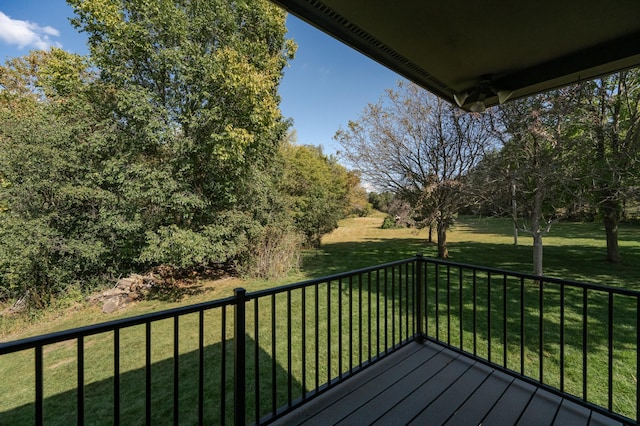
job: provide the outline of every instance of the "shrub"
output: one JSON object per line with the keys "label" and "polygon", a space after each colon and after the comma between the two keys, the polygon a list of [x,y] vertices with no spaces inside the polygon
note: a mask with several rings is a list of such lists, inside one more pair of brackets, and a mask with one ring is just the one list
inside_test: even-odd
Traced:
{"label": "shrub", "polygon": [[403,228],[403,226],[398,223],[395,218],[394,218],[390,216],[386,216],[381,226],[382,229],[394,229]]}
{"label": "shrub", "polygon": [[292,229],[284,229],[271,226],[266,228],[264,233],[254,252],[248,261],[246,266],[248,274],[253,277],[272,279],[284,277],[291,269],[296,268],[300,266],[300,258],[301,248],[304,240],[304,236]]}

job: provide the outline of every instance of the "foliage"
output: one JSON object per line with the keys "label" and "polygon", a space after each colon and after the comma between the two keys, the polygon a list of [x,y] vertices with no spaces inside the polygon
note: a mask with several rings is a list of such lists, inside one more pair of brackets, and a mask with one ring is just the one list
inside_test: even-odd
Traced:
{"label": "foliage", "polygon": [[100,112],[91,107],[88,99],[96,94],[88,90],[86,82],[91,79],[86,62],[80,57],[54,48],[49,52],[40,52],[9,61],[2,71],[0,98],[0,119],[3,124],[0,134],[0,170],[4,183],[0,192],[1,203],[6,206],[0,222],[0,284],[4,297],[28,294],[35,305],[42,306],[47,304],[51,295],[64,290],[67,285],[85,288],[91,284],[91,277],[112,272],[115,261],[108,261],[110,248],[108,225],[99,220],[101,207],[114,202],[113,196],[95,185],[97,147],[108,143],[107,139],[94,133],[91,143],[87,143],[85,131],[90,127],[101,127]]}
{"label": "foliage", "polygon": [[154,188],[152,196],[135,200],[146,204],[140,209],[150,213],[144,217],[145,245],[138,259],[149,264],[169,263],[186,269],[207,262],[222,263],[246,259],[260,229],[271,221],[272,202],[265,194],[275,184],[269,176],[271,164],[277,154],[277,146],[287,126],[278,109],[277,87],[284,67],[295,51],[293,43],[285,39],[284,12],[264,1],[181,3],[167,0],[150,4],[145,1],[132,0],[125,2],[110,2],[108,7],[97,1],[72,2],[78,15],[75,24],[89,33],[91,54],[102,71],[102,78],[121,90],[114,113],[125,124],[123,136],[137,163],[165,171],[163,176],[155,176],[151,170],[143,170],[132,182],[140,182],[144,188],[128,188],[129,193],[139,193],[139,189]]}
{"label": "foliage", "polygon": [[350,196],[355,191],[354,187],[359,187],[359,181],[356,176],[351,174],[333,158],[325,156],[319,147],[295,145],[285,140],[281,148],[284,169],[282,181],[282,191],[286,198],[288,208],[296,229],[304,236],[304,243],[309,246],[318,246],[323,235],[337,228],[338,220],[346,216],[350,207]]}
{"label": "foliage", "polygon": [[164,263],[182,270],[220,263],[243,270],[250,264],[272,228],[290,229],[283,201],[277,191],[279,176],[275,166],[279,144],[288,125],[279,112],[277,89],[284,67],[295,51],[295,44],[285,39],[284,12],[265,1],[213,2],[71,0],[77,15],[73,24],[89,34],[90,60],[55,48],[48,52],[39,51],[11,60],[0,71],[0,207],[0,251],[0,297],[16,297],[30,292],[39,306],[68,287],[88,289],[96,279]]}
{"label": "foliage", "polygon": [[366,191],[361,184],[360,172],[348,170],[346,175],[348,191],[347,196],[347,205],[344,212],[345,216],[352,216],[365,217],[372,213],[372,207],[368,200],[368,196]]}
{"label": "foliage", "polygon": [[288,229],[281,226],[264,228],[263,236],[255,249],[255,254],[251,257],[251,261],[247,265],[249,275],[253,277],[273,279],[275,278],[282,279],[289,273],[292,268],[299,268],[301,260],[301,246],[303,243],[303,236],[295,229]]}
{"label": "foliage", "polygon": [[238,256],[248,245],[248,234],[252,231],[246,227],[252,224],[251,218],[247,214],[238,213],[220,216],[220,223],[207,225],[197,232],[189,229],[182,229],[175,225],[163,226],[155,230],[147,230],[146,245],[142,250],[139,259],[144,262],[157,263],[174,266],[181,269],[189,269],[200,266],[207,266],[226,263],[230,259]]}
{"label": "foliage", "polygon": [[517,230],[531,234],[533,241],[533,273],[542,275],[543,250],[542,237],[550,231],[552,225],[562,214],[571,199],[575,199],[576,187],[572,174],[573,170],[563,147],[566,143],[569,125],[568,114],[575,102],[575,88],[566,88],[501,105],[495,117],[494,128],[503,145],[501,151],[495,151],[486,156],[470,177],[477,199],[487,204],[492,211],[510,215],[514,223],[514,243],[517,244]]}
{"label": "foliage", "polygon": [[[637,204],[639,183],[637,170],[640,158],[640,72],[634,69],[559,90],[501,105],[494,127],[497,137],[503,141],[503,148],[485,156],[469,178],[475,203],[469,211],[486,214],[511,215],[515,221],[520,221],[521,228],[534,235],[534,246],[540,245],[536,273],[542,273],[541,238],[552,222],[562,218],[569,219],[592,220],[597,216],[603,220],[607,242],[607,260],[614,263],[620,260],[617,238],[617,229],[624,216],[625,206]],[[517,244],[517,230],[513,236]]]}
{"label": "foliage", "polygon": [[[236,216],[235,212],[254,211],[253,215],[244,218],[251,227],[265,224],[267,205],[258,205],[252,196],[264,182],[254,181],[258,176],[262,177],[275,157],[278,144],[287,126],[279,111],[277,89],[283,68],[295,49],[293,44],[285,40],[284,12],[262,0],[228,3],[223,1],[184,3],[165,0],[151,4],[141,0],[124,1],[71,1],[78,16],[74,21],[75,25],[88,33],[92,57],[100,69],[102,79],[118,88],[114,114],[122,124],[124,148],[143,169],[133,182],[140,182],[144,188],[128,188],[129,192],[154,186],[153,193],[138,202],[152,202],[143,207],[151,215],[144,217],[147,243],[156,247],[167,245],[178,235],[201,234],[197,241],[207,240],[213,225],[224,228],[213,232],[240,239],[228,245],[229,250],[224,256],[214,244],[198,244],[199,255],[192,260],[196,263],[205,258],[228,260],[236,255],[234,247],[243,244],[241,235],[235,234],[233,225],[220,220],[221,215]],[[151,263],[164,261],[166,250],[147,250],[140,259]],[[159,227],[174,227],[173,231],[154,232]],[[165,176],[153,176],[154,171]]]}
{"label": "foliage", "polygon": [[512,197],[514,186],[512,182],[513,173],[511,167],[505,165],[504,153],[499,149],[494,149],[486,152],[475,168],[469,174],[466,181],[468,185],[467,190],[468,196],[471,201],[466,207],[462,209],[463,214],[468,214],[498,217],[513,216],[512,205],[513,197]]}
{"label": "foliage", "polygon": [[397,220],[393,217],[389,216],[385,216],[385,217],[381,226],[382,229],[396,229],[403,228],[403,226],[399,224]]}
{"label": "foliage", "polygon": [[372,207],[374,209],[385,213],[389,212],[389,208],[395,196],[393,192],[388,191],[379,193],[377,192],[370,192],[368,195],[368,200]]}
{"label": "foliage", "polygon": [[640,176],[637,171],[640,164],[640,70],[633,69],[614,74],[582,84],[580,88],[581,97],[575,108],[573,132],[571,136],[571,155],[576,168],[580,173],[582,187],[589,201],[593,203],[604,224],[607,241],[607,261],[618,263],[621,259],[619,252],[617,230],[624,213],[624,204],[629,200],[638,199],[637,189],[640,184]]}

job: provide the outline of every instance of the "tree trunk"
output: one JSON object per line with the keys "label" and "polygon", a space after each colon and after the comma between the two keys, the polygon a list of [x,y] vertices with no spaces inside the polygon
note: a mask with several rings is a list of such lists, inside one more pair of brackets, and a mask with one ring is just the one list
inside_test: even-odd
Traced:
{"label": "tree trunk", "polygon": [[602,207],[606,237],[607,249],[607,255],[606,259],[608,262],[617,263],[621,261],[619,253],[618,240],[619,210],[616,201],[610,199],[603,202]]}
{"label": "tree trunk", "polygon": [[[615,132],[610,139],[606,138],[605,124],[606,120],[602,118],[602,123],[596,127],[596,163],[599,167],[601,176],[599,185],[597,188],[600,204],[600,212],[602,213],[605,230],[607,249],[606,261],[616,263],[621,261],[618,248],[618,227],[620,220],[620,208],[619,197],[616,190],[619,186],[621,178],[617,171],[610,168],[606,169],[607,161],[607,145],[609,140],[609,147],[615,160],[620,159],[619,140]],[[601,94],[604,98],[607,92],[603,90]]]}
{"label": "tree trunk", "polygon": [[433,224],[431,224],[429,225],[428,238],[428,243],[432,243],[433,241],[432,235],[433,233]]}
{"label": "tree trunk", "polygon": [[543,239],[542,232],[539,225],[536,230],[532,233],[533,239],[533,274],[537,276],[543,275]]}
{"label": "tree trunk", "polygon": [[517,218],[518,214],[517,211],[516,190],[515,177],[511,173],[511,184],[510,182],[511,198],[512,215],[513,223],[513,233],[514,245],[518,245],[518,233]]}
{"label": "tree trunk", "polygon": [[544,195],[542,190],[543,186],[542,178],[539,174],[537,178],[536,190],[534,196],[534,200],[533,211],[531,217],[531,226],[533,241],[533,274],[539,276],[543,275],[543,235],[544,231],[541,226]]}
{"label": "tree trunk", "polygon": [[438,221],[437,226],[437,231],[438,239],[437,243],[438,247],[438,258],[444,259],[448,258],[447,239],[446,234],[447,226],[444,221]]}

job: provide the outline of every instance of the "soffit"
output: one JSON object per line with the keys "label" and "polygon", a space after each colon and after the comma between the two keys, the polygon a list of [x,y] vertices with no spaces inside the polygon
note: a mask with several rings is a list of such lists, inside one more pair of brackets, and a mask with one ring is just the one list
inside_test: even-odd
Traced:
{"label": "soffit", "polygon": [[635,66],[640,65],[640,0],[599,1],[591,0],[541,0],[533,2],[522,2],[510,0],[449,0],[445,1],[331,0],[273,0],[287,10],[423,87],[452,102],[466,97],[462,107],[468,109],[477,96],[483,96],[487,107],[498,103],[498,91],[514,99]]}

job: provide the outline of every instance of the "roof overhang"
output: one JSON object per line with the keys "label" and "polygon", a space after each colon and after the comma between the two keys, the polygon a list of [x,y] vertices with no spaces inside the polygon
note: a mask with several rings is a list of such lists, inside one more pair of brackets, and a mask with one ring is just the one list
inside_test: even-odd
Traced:
{"label": "roof overhang", "polygon": [[392,2],[387,0],[271,0],[292,13],[437,95],[468,110],[474,110],[480,101],[489,107],[507,99],[515,99],[640,65],[640,1],[636,0],[544,0],[529,2],[506,0],[451,0],[437,2],[418,0]]}

